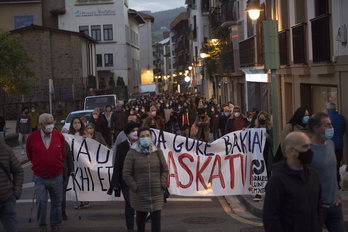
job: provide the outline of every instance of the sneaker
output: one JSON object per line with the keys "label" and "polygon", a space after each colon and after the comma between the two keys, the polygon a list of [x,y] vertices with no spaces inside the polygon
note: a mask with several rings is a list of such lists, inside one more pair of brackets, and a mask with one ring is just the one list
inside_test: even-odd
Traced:
{"label": "sneaker", "polygon": [[256,194],[253,200],[254,201],[258,201],[262,200],[262,199],[261,195],[257,194]]}
{"label": "sneaker", "polygon": [[60,232],[61,231],[59,227],[56,226],[51,228],[51,232]]}
{"label": "sneaker", "polygon": [[67,213],[62,213],[62,220],[66,220],[64,221],[68,220],[68,218],[66,214]]}
{"label": "sneaker", "polygon": [[26,154],[25,150],[22,150],[21,155],[25,155]]}

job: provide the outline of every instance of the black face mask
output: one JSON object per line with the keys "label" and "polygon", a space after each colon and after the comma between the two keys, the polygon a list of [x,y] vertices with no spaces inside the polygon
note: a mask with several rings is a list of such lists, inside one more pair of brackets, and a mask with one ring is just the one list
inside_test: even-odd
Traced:
{"label": "black face mask", "polygon": [[265,125],[266,124],[266,120],[260,119],[259,120],[260,125]]}
{"label": "black face mask", "polygon": [[305,152],[299,152],[298,160],[303,164],[310,164],[312,160],[314,152],[313,154],[313,151],[310,149]]}

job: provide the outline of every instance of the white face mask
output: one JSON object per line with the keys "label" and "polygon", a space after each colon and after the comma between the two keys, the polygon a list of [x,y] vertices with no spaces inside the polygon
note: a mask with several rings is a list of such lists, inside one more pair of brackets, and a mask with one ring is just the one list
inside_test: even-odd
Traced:
{"label": "white face mask", "polygon": [[93,118],[96,119],[98,118],[98,115],[93,114]]}
{"label": "white face mask", "polygon": [[73,128],[78,131],[79,130],[81,129],[81,124],[73,124]]}
{"label": "white face mask", "polygon": [[129,135],[129,138],[133,140],[137,140],[138,138],[137,131],[133,131],[135,132],[131,132]]}
{"label": "white face mask", "polygon": [[240,115],[240,113],[239,112],[235,112],[234,115],[235,117],[239,117]]}
{"label": "white face mask", "polygon": [[135,108],[136,111],[140,110],[138,109],[140,108]]}
{"label": "white face mask", "polygon": [[46,125],[45,128],[46,132],[51,133],[52,132],[54,128],[54,124],[49,124],[51,125]]}
{"label": "white face mask", "polygon": [[153,111],[150,113],[154,116],[157,114],[155,113],[157,112]]}

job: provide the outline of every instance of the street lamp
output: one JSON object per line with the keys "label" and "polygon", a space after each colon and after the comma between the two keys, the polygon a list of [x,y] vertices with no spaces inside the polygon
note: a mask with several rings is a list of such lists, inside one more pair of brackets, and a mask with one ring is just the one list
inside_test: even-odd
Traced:
{"label": "street lamp", "polygon": [[249,13],[249,17],[253,20],[257,20],[258,19],[260,15],[260,11],[264,11],[263,10],[260,6],[260,1],[258,0],[249,0],[247,7],[244,11]]}

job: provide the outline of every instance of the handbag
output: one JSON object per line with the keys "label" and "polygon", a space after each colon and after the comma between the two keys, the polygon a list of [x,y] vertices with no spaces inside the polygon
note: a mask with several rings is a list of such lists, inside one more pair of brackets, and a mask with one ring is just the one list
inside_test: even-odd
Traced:
{"label": "handbag", "polygon": [[191,136],[196,136],[198,132],[198,126],[197,128],[196,123],[193,123],[192,127],[191,125],[191,129],[190,132]]}
{"label": "handbag", "polygon": [[165,188],[163,191],[164,198],[164,202],[167,203],[167,198],[169,198],[170,194],[170,193],[168,189],[169,188]]}

